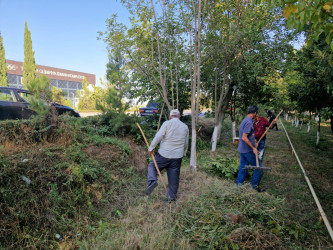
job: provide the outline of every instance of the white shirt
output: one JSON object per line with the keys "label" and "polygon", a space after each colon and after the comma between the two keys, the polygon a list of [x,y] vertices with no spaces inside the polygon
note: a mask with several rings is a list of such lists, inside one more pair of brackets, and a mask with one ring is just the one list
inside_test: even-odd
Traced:
{"label": "white shirt", "polygon": [[164,122],[160,129],[156,134],[149,148],[149,151],[152,151],[157,145],[160,141],[160,147],[158,151],[160,155],[166,158],[176,159],[177,158],[181,158],[185,156],[188,148],[189,132],[188,126],[182,122],[177,118],[173,118],[165,122]]}

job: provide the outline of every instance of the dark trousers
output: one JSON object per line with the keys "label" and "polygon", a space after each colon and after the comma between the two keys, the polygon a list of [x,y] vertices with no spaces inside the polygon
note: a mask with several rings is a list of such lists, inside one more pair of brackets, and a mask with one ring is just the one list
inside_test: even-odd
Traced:
{"label": "dark trousers", "polygon": [[[275,128],[275,130],[278,130],[278,127],[276,122],[271,128],[271,129]],[[269,123],[273,123],[272,122],[275,118],[276,117],[272,117],[269,119]]]}
{"label": "dark trousers", "polygon": [[[256,161],[255,156],[253,152],[249,152],[247,153],[240,153],[240,166],[237,179],[236,182],[237,185],[243,185],[245,179],[248,171],[245,167],[247,165],[256,166]],[[253,189],[256,189],[258,187],[262,177],[263,171],[261,170],[254,170],[253,177],[252,175],[251,185]]]}
{"label": "dark trousers", "polygon": [[[164,169],[166,169],[168,178],[168,195],[167,193],[168,199],[172,200],[177,198],[177,193],[179,185],[180,167],[181,169],[182,158],[172,159],[163,157],[157,152],[155,155],[155,159],[160,171]],[[157,181],[157,172],[153,161],[151,161],[148,166],[148,175],[147,173],[148,185],[149,185],[153,182]]]}

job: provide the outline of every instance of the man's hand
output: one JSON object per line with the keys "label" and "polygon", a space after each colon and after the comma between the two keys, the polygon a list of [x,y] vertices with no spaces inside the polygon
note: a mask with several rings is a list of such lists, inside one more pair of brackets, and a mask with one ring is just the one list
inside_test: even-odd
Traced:
{"label": "man's hand", "polygon": [[150,151],[148,149],[148,153],[154,155],[155,155],[155,151],[154,150]]}
{"label": "man's hand", "polygon": [[255,143],[255,148],[258,148],[258,144],[259,145],[256,141]]}
{"label": "man's hand", "polygon": [[257,148],[254,147],[253,149],[253,153],[256,155],[258,154],[258,152]]}
{"label": "man's hand", "polygon": [[275,123],[276,125],[276,120],[275,119],[270,123],[274,125]]}

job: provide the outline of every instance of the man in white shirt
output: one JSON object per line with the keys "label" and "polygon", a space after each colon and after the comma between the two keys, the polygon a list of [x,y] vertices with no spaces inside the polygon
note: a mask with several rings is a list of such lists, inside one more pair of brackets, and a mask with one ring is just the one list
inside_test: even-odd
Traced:
{"label": "man in white shirt", "polygon": [[[169,187],[167,197],[167,201],[172,201],[176,200],[179,183],[180,168],[183,156],[185,156],[188,148],[189,135],[189,131],[188,126],[179,120],[180,116],[178,109],[173,109],[175,110],[171,110],[169,120],[163,123],[160,129],[156,134],[154,138],[149,147],[148,152],[151,153],[159,142],[160,143],[160,147],[158,151],[155,155],[156,162],[160,170],[166,169],[168,177],[168,185]],[[145,191],[146,195],[149,195],[154,189],[157,185],[157,172],[153,161],[151,161],[148,166],[148,173],[147,177],[148,181],[148,186]]]}

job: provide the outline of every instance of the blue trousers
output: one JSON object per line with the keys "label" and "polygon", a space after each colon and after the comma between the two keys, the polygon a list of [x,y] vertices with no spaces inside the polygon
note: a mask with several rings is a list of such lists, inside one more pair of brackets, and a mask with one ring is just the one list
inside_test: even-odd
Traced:
{"label": "blue trousers", "polygon": [[[180,167],[181,169],[182,158],[178,158],[174,159],[166,158],[162,156],[157,152],[155,155],[155,159],[160,171],[164,169],[166,169],[168,178],[168,199],[173,200],[177,198],[177,193],[179,185]],[[148,185],[149,185],[153,182],[157,181],[157,172],[153,161],[151,161],[148,166],[148,175],[147,173]]]}
{"label": "blue trousers", "polygon": [[[245,167],[247,165],[256,166],[256,161],[255,156],[252,151],[247,153],[240,153],[240,166],[237,179],[236,180],[236,185],[241,185],[243,184],[245,179],[248,172],[247,168],[246,170]],[[254,170],[253,177],[252,175],[251,185],[253,189],[256,189],[259,185],[260,181],[262,177],[263,171],[261,170]]]}

